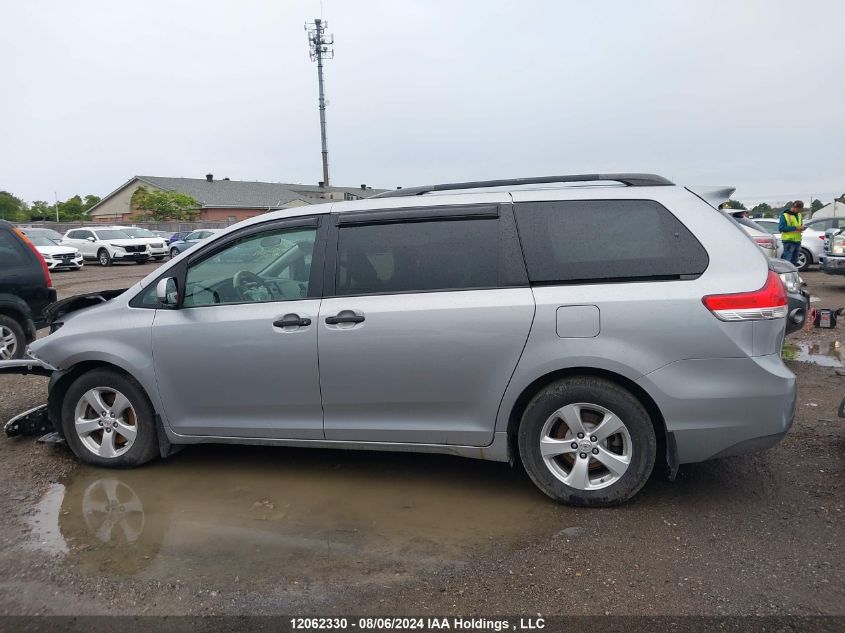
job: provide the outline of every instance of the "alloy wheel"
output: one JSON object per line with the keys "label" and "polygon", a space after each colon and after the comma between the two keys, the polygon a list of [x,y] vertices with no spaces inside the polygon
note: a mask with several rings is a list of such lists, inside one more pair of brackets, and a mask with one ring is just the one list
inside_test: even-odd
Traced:
{"label": "alloy wheel", "polygon": [[107,266],[109,262],[109,255],[104,251],[100,253],[99,261],[102,266]]}
{"label": "alloy wheel", "polygon": [[92,453],[104,458],[114,458],[124,454],[131,448],[137,436],[137,416],[128,398],[114,388],[98,387],[89,390],[82,396],[75,407],[74,420],[74,429],[83,446]]}
{"label": "alloy wheel", "polygon": [[4,326],[0,326],[0,360],[9,360],[14,358],[18,347],[18,342],[14,332],[11,329]]}
{"label": "alloy wheel", "polygon": [[632,443],[630,433],[622,420],[611,411],[597,404],[585,403],[573,403],[560,408],[551,415],[545,423],[540,434],[540,452],[545,465],[554,476],[568,486],[581,490],[594,490],[607,487],[615,483],[624,475],[631,463],[632,453]]}

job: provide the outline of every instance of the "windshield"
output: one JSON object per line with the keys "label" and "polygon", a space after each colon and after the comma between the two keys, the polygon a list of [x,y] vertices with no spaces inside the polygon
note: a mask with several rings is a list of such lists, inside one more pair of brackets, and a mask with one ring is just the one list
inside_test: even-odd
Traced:
{"label": "windshield", "polygon": [[146,229],[140,228],[128,228],[121,230],[126,233],[130,236],[136,238],[152,238],[156,237],[152,232]]}
{"label": "windshield", "polygon": [[117,239],[131,239],[131,236],[125,232],[121,230],[99,230],[95,232],[99,240]]}
{"label": "windshield", "polygon": [[62,235],[55,231],[48,229],[23,229],[24,234],[25,234],[29,237],[37,235],[54,241],[59,241],[62,239]]}
{"label": "windshield", "polygon": [[54,246],[57,244],[46,237],[39,235],[33,235],[27,234],[27,238],[36,246]]}

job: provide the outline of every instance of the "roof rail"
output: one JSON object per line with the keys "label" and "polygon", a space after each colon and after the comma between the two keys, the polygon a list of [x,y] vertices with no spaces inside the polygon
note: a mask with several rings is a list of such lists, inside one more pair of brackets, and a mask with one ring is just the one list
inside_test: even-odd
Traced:
{"label": "roof rail", "polygon": [[643,173],[609,173],[607,174],[593,174],[549,176],[449,183],[400,189],[380,193],[370,198],[399,197],[421,195],[431,192],[510,186],[516,186],[538,184],[580,182],[601,181],[615,181],[632,187],[649,186],[669,186],[675,184],[669,180],[659,175]]}

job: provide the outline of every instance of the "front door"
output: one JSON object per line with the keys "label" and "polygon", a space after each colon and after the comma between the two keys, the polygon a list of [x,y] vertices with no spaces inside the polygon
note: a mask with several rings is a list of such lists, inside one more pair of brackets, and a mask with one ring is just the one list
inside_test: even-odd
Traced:
{"label": "front door", "polygon": [[367,217],[357,224],[352,214],[338,214],[335,296],[323,299],[319,322],[320,368],[326,439],[486,446],[492,442],[499,403],[524,348],[534,314],[533,296],[525,281],[525,274],[514,232],[501,224],[496,204],[486,210],[473,208],[450,210],[452,217],[432,218],[430,210],[420,210],[421,216],[395,218],[379,213],[371,224]]}
{"label": "front door", "polygon": [[323,422],[319,385],[316,322],[319,310],[322,250],[316,218],[251,227],[201,248],[190,259],[180,281],[184,287],[178,309],[158,308],[152,330],[152,341],[158,389],[169,425],[175,432],[183,435],[252,438],[323,439]]}

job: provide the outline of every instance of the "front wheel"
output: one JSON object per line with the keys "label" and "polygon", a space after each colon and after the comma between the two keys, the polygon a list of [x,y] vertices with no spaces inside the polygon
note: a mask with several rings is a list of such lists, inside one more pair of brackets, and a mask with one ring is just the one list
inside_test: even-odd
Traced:
{"label": "front wheel", "polygon": [[158,452],[157,438],[153,408],[146,395],[138,384],[128,376],[109,369],[95,369],[84,374],[73,383],[66,393],[62,407],[62,428],[68,445],[81,461],[92,465],[108,467],[131,467],[140,465],[154,458]]}
{"label": "front wheel", "polygon": [[179,249],[174,248],[170,250],[170,259],[175,259],[180,254],[178,250]]}
{"label": "front wheel", "polygon": [[98,260],[100,265],[104,267],[110,266],[112,264],[112,260],[107,250],[102,248],[98,253]]}
{"label": "front wheel", "polygon": [[656,456],[656,438],[650,417],[640,402],[628,391],[608,380],[586,376],[560,380],[541,390],[531,401],[524,412],[518,433],[519,452],[524,466],[532,481],[547,495],[558,502],[580,506],[611,506],[628,500],[644,486],[652,470]]}
{"label": "front wheel", "polygon": [[806,270],[810,266],[812,262],[812,256],[810,252],[805,248],[801,248],[798,255],[796,267],[802,272]]}

